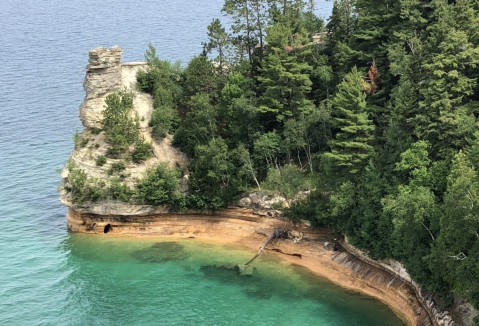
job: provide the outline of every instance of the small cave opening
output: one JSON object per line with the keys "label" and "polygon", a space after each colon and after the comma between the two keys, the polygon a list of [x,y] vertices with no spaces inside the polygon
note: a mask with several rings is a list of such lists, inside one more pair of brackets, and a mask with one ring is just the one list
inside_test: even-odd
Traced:
{"label": "small cave opening", "polygon": [[104,234],[106,234],[112,231],[113,228],[112,228],[111,224],[107,224],[104,228]]}

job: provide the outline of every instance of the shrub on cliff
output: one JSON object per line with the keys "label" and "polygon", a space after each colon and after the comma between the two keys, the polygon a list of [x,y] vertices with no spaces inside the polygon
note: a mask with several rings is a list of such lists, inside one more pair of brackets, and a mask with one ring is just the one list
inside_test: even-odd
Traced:
{"label": "shrub on cliff", "polygon": [[132,157],[133,162],[138,163],[145,161],[151,157],[153,156],[153,147],[151,142],[148,142],[143,139],[139,139],[135,142],[135,146],[134,150],[131,155]]}
{"label": "shrub on cliff", "polygon": [[103,114],[103,118],[102,122],[104,131],[105,131],[106,141],[110,146],[108,149],[107,154],[112,157],[117,157],[126,152],[129,148],[138,138],[138,121],[132,117],[133,105],[133,93],[123,90],[114,93],[107,96],[105,101],[106,105]]}
{"label": "shrub on cliff", "polygon": [[104,181],[99,179],[93,178],[89,178],[85,172],[73,163],[69,161],[68,166],[68,172],[69,170],[68,181],[64,189],[71,193],[72,199],[72,204],[80,204],[92,202],[98,202],[102,200],[106,199],[105,189],[106,185]]}
{"label": "shrub on cliff", "polygon": [[125,183],[121,183],[118,177],[113,177],[109,180],[110,182],[108,189],[108,197],[113,200],[118,200],[124,202],[129,202],[131,198],[133,193],[129,187]]}
{"label": "shrub on cliff", "polygon": [[176,192],[178,188],[178,176],[176,171],[170,168],[166,162],[162,162],[156,167],[148,170],[143,179],[139,180],[136,185],[136,190],[135,199],[139,204],[156,205],[171,204],[175,202],[177,197]]}
{"label": "shrub on cliff", "polygon": [[152,127],[152,135],[155,139],[160,140],[164,138],[168,133],[172,134],[176,129],[179,123],[179,116],[177,110],[169,106],[160,106],[153,111],[149,126]]}

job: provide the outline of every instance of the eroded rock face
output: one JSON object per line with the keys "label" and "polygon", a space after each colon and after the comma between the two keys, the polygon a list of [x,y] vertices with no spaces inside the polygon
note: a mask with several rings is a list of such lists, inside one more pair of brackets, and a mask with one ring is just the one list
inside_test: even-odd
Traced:
{"label": "eroded rock face", "polygon": [[[107,48],[97,48],[89,52],[89,63],[86,68],[86,73],[84,84],[86,94],[83,102],[80,107],[80,117],[84,126],[88,128],[81,132],[81,139],[86,141],[85,146],[76,146],[70,156],[69,161],[84,171],[89,177],[107,181],[111,177],[107,170],[120,161],[124,163],[125,168],[122,172],[122,179],[124,183],[133,189],[138,179],[142,179],[147,170],[156,166],[161,162],[168,162],[171,167],[185,167],[189,161],[186,155],[171,145],[173,136],[169,135],[160,140],[152,139],[148,124],[153,111],[153,97],[149,94],[136,91],[136,78],[138,71],[147,68],[147,64],[143,62],[120,63],[122,55],[122,49],[118,47]],[[98,166],[95,159],[101,156],[107,156],[108,146],[104,133],[97,134],[92,132],[91,127],[101,127],[105,105],[105,97],[119,89],[127,89],[132,91],[134,95],[133,102],[134,113],[139,119],[139,127],[140,137],[152,143],[154,156],[139,164],[124,160],[108,158],[105,164]],[[72,194],[64,188],[68,182],[69,171],[66,166],[62,172],[62,182],[59,188],[60,200],[65,206],[75,208],[79,213],[101,215],[144,216],[154,214],[162,214],[168,212],[167,208],[162,206],[138,205],[113,201],[106,201],[81,205],[74,205],[71,198]],[[186,173],[180,181],[180,192],[184,193],[188,192],[188,177]]]}
{"label": "eroded rock face", "polygon": [[106,96],[120,87],[122,83],[121,76],[121,60],[123,52],[120,47],[116,46],[108,49],[101,47],[94,49],[89,52],[89,63],[86,68],[86,74],[83,85],[86,95],[84,100],[80,107],[80,116],[83,126],[88,127],[101,127],[102,113],[104,109],[105,101]]}
{"label": "eroded rock face", "polygon": [[[346,239],[340,244],[347,252],[352,254],[362,261],[386,271],[399,280],[409,285],[414,291],[418,301],[429,315],[432,325],[437,326],[453,326],[457,325],[454,321],[449,312],[439,309],[438,304],[434,301],[433,296],[422,288],[419,284],[415,282],[407,272],[404,266],[400,262],[390,259],[382,261],[376,261],[369,258],[365,253],[349,244]],[[466,325],[466,323],[461,323],[461,325]]]}

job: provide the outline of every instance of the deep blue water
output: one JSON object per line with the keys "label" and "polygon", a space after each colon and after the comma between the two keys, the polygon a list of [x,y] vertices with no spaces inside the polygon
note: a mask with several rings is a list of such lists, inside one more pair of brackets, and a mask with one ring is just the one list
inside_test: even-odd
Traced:
{"label": "deep blue water", "polygon": [[[258,303],[255,290],[239,291],[250,285],[238,285],[227,276],[223,276],[200,269],[207,259],[205,254],[191,252],[187,263],[166,262],[151,260],[147,251],[151,243],[94,237],[67,233],[65,221],[66,209],[60,205],[56,191],[60,178],[56,170],[61,169],[73,147],[72,134],[83,127],[78,118],[78,108],[84,97],[82,83],[90,49],[100,46],[120,45],[124,51],[124,61],[141,61],[149,41],[155,45],[162,59],[187,61],[201,50],[201,43],[206,37],[206,27],[213,17],[219,17],[223,0],[198,1],[132,0],[1,0],[0,5],[0,150],[0,221],[0,325],[243,325],[247,324],[280,325],[282,320],[289,325],[298,325],[307,322],[320,325],[349,325],[329,311],[330,317],[321,316],[321,306],[328,306],[327,298],[307,297],[301,298],[301,292],[294,292],[296,300],[285,302],[279,293],[271,293],[274,303],[258,318],[262,323],[244,319]],[[330,297],[338,296],[342,301],[332,301],[329,305],[339,307],[350,299],[353,306],[366,302],[363,313],[336,307],[336,315],[353,315],[350,320],[362,321],[362,325],[367,325],[371,314],[378,314],[379,325],[400,324],[387,309],[369,299],[330,287]],[[318,13],[328,17],[332,6],[331,2],[317,1]],[[290,271],[303,286],[315,280]],[[284,313],[285,305],[300,310],[291,316]],[[302,318],[292,318],[304,310]],[[267,282],[259,277],[258,285]],[[192,285],[186,290],[182,284]],[[167,284],[177,284],[170,289]],[[284,319],[275,319],[274,314]],[[224,307],[213,306],[223,303]]]}

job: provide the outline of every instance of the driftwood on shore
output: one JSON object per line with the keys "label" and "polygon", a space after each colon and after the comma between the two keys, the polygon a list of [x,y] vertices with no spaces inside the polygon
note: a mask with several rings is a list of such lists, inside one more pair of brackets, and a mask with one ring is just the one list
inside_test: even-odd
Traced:
{"label": "driftwood on shore", "polygon": [[263,253],[265,248],[273,239],[278,238],[281,236],[281,231],[278,229],[274,229],[270,236],[266,241],[259,249],[256,255],[249,261],[244,265],[250,265],[261,253],[262,251]]}

